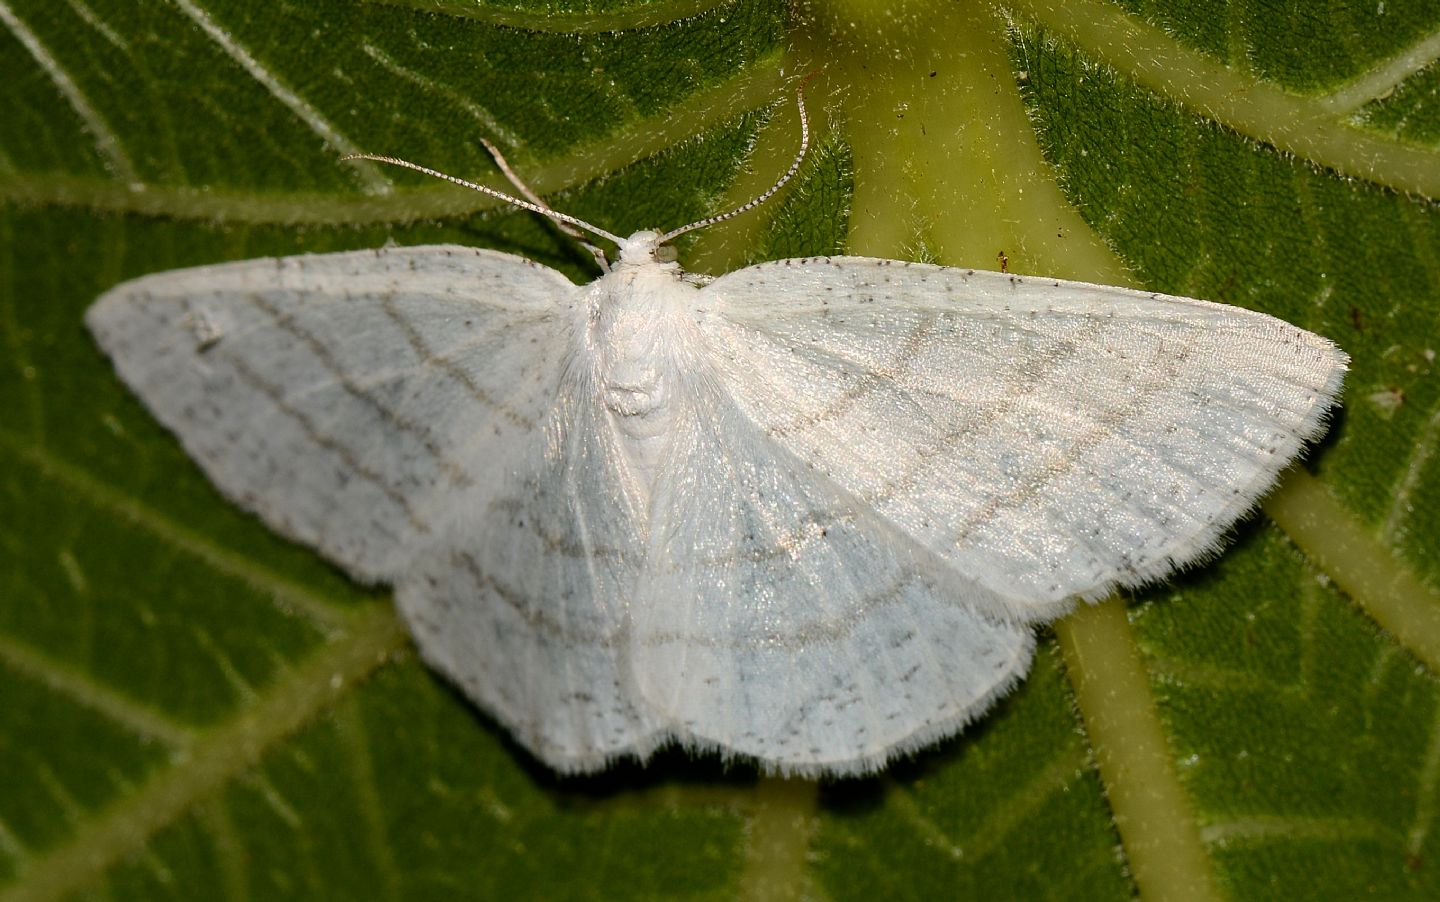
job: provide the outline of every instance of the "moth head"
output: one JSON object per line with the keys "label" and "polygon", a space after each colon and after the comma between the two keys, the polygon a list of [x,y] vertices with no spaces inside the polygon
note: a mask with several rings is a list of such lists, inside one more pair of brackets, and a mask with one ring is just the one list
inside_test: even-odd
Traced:
{"label": "moth head", "polygon": [[674,264],[677,258],[676,250],[671,246],[663,243],[664,239],[658,232],[645,230],[633,234],[619,244],[619,261],[621,265],[635,265]]}

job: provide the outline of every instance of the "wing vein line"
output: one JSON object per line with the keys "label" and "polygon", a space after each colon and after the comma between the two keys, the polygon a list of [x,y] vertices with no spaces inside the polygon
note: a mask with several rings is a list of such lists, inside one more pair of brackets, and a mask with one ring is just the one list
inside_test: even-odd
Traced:
{"label": "wing vein line", "polygon": [[406,514],[409,524],[422,534],[428,534],[431,527],[420,518],[407,498],[377,473],[364,464],[354,452],[334,438],[321,431],[311,418],[288,403],[280,389],[256,372],[244,359],[232,354],[228,357],[243,380],[268,397],[279,411],[297,423],[310,441],[334,454],[349,470],[374,485]]}
{"label": "wing vein line", "polygon": [[390,408],[351,378],[331,351],[310,331],[301,326],[293,316],[280,310],[261,295],[249,295],[251,302],[270,317],[277,326],[303,343],[334,377],[335,382],[348,394],[372,409],[384,422],[414,437],[455,485],[462,488],[474,484],[475,479],[464,467],[445,453],[429,428]]}
{"label": "wing vein line", "polygon": [[474,380],[473,376],[455,363],[451,356],[464,353],[485,340],[489,335],[476,339],[474,345],[466,345],[443,354],[437,354],[429,345],[414,326],[394,305],[394,296],[385,296],[380,304],[388,317],[401,329],[412,349],[426,366],[434,365],[464,387],[478,403],[503,417],[517,428],[528,431],[536,428],[536,423],[495,398]]}
{"label": "wing vein line", "polygon": [[913,491],[925,473],[948,451],[952,451],[963,440],[980,436],[1023,404],[1023,398],[1044,381],[1063,363],[1073,358],[1084,344],[1102,330],[1102,322],[1090,319],[1075,336],[1058,344],[1047,352],[1026,361],[1027,367],[1019,372],[1020,378],[1010,385],[1007,393],[987,406],[987,415],[967,422],[961,426],[943,433],[917,451],[914,464],[906,467],[898,477],[860,495],[860,500],[871,507],[881,507],[900,495]]}

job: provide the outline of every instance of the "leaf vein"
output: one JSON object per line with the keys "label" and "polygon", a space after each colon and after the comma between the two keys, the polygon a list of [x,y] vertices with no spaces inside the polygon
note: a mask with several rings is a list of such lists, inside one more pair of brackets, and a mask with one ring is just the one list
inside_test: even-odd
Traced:
{"label": "leaf vein", "polygon": [[0,453],[6,452],[40,472],[42,476],[64,485],[76,496],[99,508],[105,509],[144,529],[162,541],[199,560],[221,573],[234,578],[271,599],[282,610],[303,616],[322,629],[332,632],[349,623],[349,612],[340,606],[181,526],[157,511],[105,485],[72,465],[58,459],[47,450],[27,443],[17,437],[0,432]]}
{"label": "leaf vein", "polygon": [[0,635],[0,662],[18,674],[29,678],[124,727],[142,738],[161,742],[177,750],[187,748],[195,737],[192,730],[166,716],[160,711],[113,690],[11,637]]}
{"label": "leaf vein", "polygon": [[0,21],[17,39],[46,74],[77,115],[95,143],[97,153],[104,159],[114,174],[124,183],[127,190],[132,190],[142,182],[133,164],[123,149],[117,136],[75,81],[33,31],[18,17],[4,0],[0,0]]}
{"label": "leaf vein", "polygon": [[59,899],[93,883],[111,868],[146,848],[152,838],[243,774],[251,771],[273,747],[311,722],[382,665],[407,642],[406,634],[392,607],[383,604],[356,621],[352,631],[324,647],[258,698],[257,702],[198,738],[185,760],[159,772],[126,799],[79,823],[71,840],[35,858],[0,898],[4,902],[29,902]]}

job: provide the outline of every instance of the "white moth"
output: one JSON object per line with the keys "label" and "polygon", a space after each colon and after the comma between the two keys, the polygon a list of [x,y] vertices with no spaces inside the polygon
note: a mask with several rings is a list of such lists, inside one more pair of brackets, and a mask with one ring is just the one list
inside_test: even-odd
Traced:
{"label": "white moth", "polygon": [[660,255],[676,234],[746,211],[773,193],[798,169],[801,154],[775,188],[736,211],[669,232],[617,237],[531,201],[505,199],[618,243],[618,264],[584,287],[519,256],[452,245],[243,261],[152,275],[114,287],[90,309],[86,322],[125,380],[230,499],[368,583],[391,583],[423,657],[557,771],[589,771],[670,743],[751,757],[768,770],[811,775],[860,774],[963,728],[1026,674],[1036,625],[1123,586],[1141,586],[1207,555],[1324,423],[1348,360],[1329,340],[1262,314],[1203,301],[1103,286],[860,257],[790,259],[750,266],[703,284]]}

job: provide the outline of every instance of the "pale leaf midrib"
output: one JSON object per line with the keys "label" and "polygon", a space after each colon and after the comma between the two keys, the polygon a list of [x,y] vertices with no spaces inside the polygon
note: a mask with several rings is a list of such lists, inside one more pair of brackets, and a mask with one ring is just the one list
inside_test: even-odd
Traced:
{"label": "pale leaf midrib", "polygon": [[754,902],[782,902],[813,897],[814,892],[808,881],[808,850],[816,827],[819,784],[811,780],[765,776],[756,784],[750,812],[744,869],[739,887],[741,897]]}
{"label": "pale leaf midrib", "polygon": [[28,51],[35,62],[47,75],[58,93],[71,108],[93,140],[96,153],[121,183],[134,184],[139,182],[138,174],[115,133],[103,116],[81,89],[76,79],[71,76],[38,37],[4,0],[0,0],[0,24]]}
{"label": "pale leaf midrib", "polygon": [[128,697],[106,686],[12,637],[0,634],[0,664],[32,680],[123,727],[143,740],[159,741],[175,750],[182,750],[190,745],[195,736],[194,731],[156,709]]}
{"label": "pale leaf midrib", "polygon": [[1440,30],[1427,35],[1369,71],[1337,88],[1316,101],[1336,115],[1352,114],[1369,103],[1386,97],[1408,79],[1440,59]]}
{"label": "pale leaf midrib", "polygon": [[1087,605],[1054,626],[1076,699],[1135,882],[1145,899],[1204,902],[1220,899],[1212,877],[1212,867],[1193,814],[1188,794],[1180,783],[1139,652],[1122,601],[1113,598],[1095,605]]}
{"label": "pale leaf midrib", "polygon": [[[188,18],[227,56],[278,102],[335,152],[346,155],[360,153],[361,149],[282,78],[273,72],[221,23],[212,18],[209,11],[194,0],[170,0],[171,4]],[[383,196],[393,193],[393,183],[377,164],[363,160],[349,162],[349,167],[368,192]]]}
{"label": "pale leaf midrib", "polygon": [[31,859],[13,884],[0,895],[0,902],[35,902],[58,899],[88,886],[116,864],[144,849],[156,834],[223,789],[232,779],[256,766],[273,747],[306,726],[406,645],[408,636],[391,605],[378,605],[354,621],[353,630],[316,652],[229,721],[201,734],[184,760],[159,773],[127,797],[79,824],[71,840]]}
{"label": "pale leaf midrib", "polygon": [[1298,467],[1289,472],[1276,490],[1263,501],[1262,507],[1313,564],[1434,673],[1440,673],[1440,593],[1427,586],[1350,511],[1333,498],[1322,482]]}
{"label": "pale leaf midrib", "polygon": [[1235,71],[1220,62],[1188,48],[1161,31],[1100,0],[1007,0],[1007,5],[1076,45],[1085,55],[1113,67],[1128,78],[1236,132],[1336,172],[1404,192],[1431,198],[1440,197],[1440,153],[1351,125],[1343,111],[1334,110],[1323,98],[1304,97]]}
{"label": "pale leaf midrib", "polygon": [[60,459],[48,450],[0,430],[0,452],[31,468],[42,477],[63,485],[74,496],[140,527],[168,544],[275,601],[279,607],[298,613],[323,631],[333,632],[349,625],[353,611],[272,572],[250,559],[221,547],[129,496],[105,485],[79,468]]}
{"label": "pale leaf midrib", "polygon": [[[398,189],[385,196],[313,192],[261,193],[237,189],[157,186],[138,191],[116,181],[71,174],[21,174],[0,178],[0,201],[25,206],[73,207],[98,211],[209,222],[291,225],[344,225],[397,224],[462,217],[500,208],[505,204],[484,195],[437,182],[434,186]],[[759,59],[743,72],[687,99],[681,109],[634,122],[624,132],[573,150],[560,159],[534,164],[510,160],[537,194],[550,195],[597,179],[662,153],[782,96],[785,75],[780,71],[780,52]]]}

